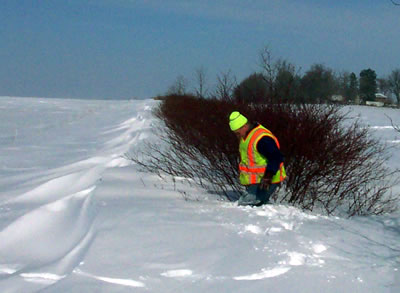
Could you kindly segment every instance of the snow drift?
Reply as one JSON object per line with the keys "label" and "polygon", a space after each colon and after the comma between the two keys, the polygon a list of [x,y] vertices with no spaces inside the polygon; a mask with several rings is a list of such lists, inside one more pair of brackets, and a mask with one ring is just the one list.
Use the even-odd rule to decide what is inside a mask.
{"label": "snow drift", "polygon": [[[0,101],[0,284],[1,292],[163,292],[370,292],[398,292],[400,288],[400,218],[398,214],[384,216],[358,217],[350,219],[306,213],[295,208],[282,205],[270,205],[258,208],[239,207],[234,203],[220,201],[202,189],[185,184],[185,178],[173,180],[139,172],[138,168],[122,157],[126,152],[143,146],[143,141],[157,139],[153,136],[155,124],[151,112],[155,101],[95,101],[2,97]],[[394,146],[391,167],[400,167],[399,144],[400,134],[387,127],[385,113],[395,119],[399,116],[397,110],[378,109],[355,107],[353,111],[383,139]]]}

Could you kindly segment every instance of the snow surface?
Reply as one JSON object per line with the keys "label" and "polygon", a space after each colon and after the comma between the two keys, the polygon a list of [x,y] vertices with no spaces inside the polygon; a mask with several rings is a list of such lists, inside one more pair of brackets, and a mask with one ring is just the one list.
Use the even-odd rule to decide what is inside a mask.
{"label": "snow surface", "polygon": [[[184,180],[173,180],[139,172],[138,167],[122,156],[126,153],[144,146],[145,141],[154,140],[157,124],[150,112],[156,101],[103,101],[0,97],[0,292],[298,292],[400,292],[400,215],[341,218],[303,212],[296,208],[283,205],[270,205],[258,208],[239,207],[234,203],[221,201],[201,189],[185,184]],[[400,125],[400,110],[360,107],[351,107],[352,115],[359,118],[375,135],[393,146],[390,167],[400,168],[400,133],[393,130],[385,113]]]}

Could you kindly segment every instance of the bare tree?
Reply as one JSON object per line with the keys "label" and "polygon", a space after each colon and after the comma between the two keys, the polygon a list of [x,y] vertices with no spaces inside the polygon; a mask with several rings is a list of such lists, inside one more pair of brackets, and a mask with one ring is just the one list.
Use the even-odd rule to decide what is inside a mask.
{"label": "bare tree", "polygon": [[378,78],[377,81],[379,92],[387,96],[388,96],[391,91],[391,87],[389,83],[388,79],[384,78]]}
{"label": "bare tree", "polygon": [[297,95],[299,82],[300,80],[299,73],[300,69],[296,69],[296,66],[284,59],[279,58],[275,61],[268,46],[265,46],[261,51],[259,57],[260,66],[262,70],[262,75],[267,85],[268,89],[267,96],[277,98],[293,99]]}
{"label": "bare tree", "polygon": [[271,93],[273,92],[273,88],[277,74],[277,69],[274,65],[273,57],[272,56],[271,51],[268,46],[266,46],[261,50],[260,55],[260,66],[262,69],[262,73],[266,82],[268,83],[269,87],[269,92]]}
{"label": "bare tree", "polygon": [[394,94],[397,100],[398,107],[400,107],[400,69],[396,69],[392,71],[388,78],[388,81],[391,92]]}
{"label": "bare tree", "polygon": [[197,87],[195,88],[195,92],[196,96],[203,98],[207,96],[208,92],[207,83],[207,77],[206,70],[203,68],[205,67],[201,67],[195,70],[195,83]]}
{"label": "bare tree", "polygon": [[237,80],[230,70],[226,72],[223,72],[217,75],[217,84],[215,92],[215,97],[222,100],[226,101],[231,99],[233,94],[234,89],[237,87]]}
{"label": "bare tree", "polygon": [[296,66],[286,60],[282,59],[277,59],[279,61],[275,62],[276,74],[274,88],[274,95],[281,100],[290,100],[294,101],[299,99],[297,98],[301,95],[300,90],[300,83],[301,79],[300,74],[300,68],[296,69]]}
{"label": "bare tree", "polygon": [[182,75],[179,75],[176,79],[174,83],[168,88],[167,93],[168,95],[172,95],[174,94],[179,95],[183,95],[187,94],[188,82],[186,78]]}

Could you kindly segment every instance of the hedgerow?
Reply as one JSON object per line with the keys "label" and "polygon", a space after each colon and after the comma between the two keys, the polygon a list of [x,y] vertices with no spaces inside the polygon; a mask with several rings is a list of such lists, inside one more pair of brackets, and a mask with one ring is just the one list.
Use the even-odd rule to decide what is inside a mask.
{"label": "hedgerow", "polygon": [[285,165],[288,175],[282,186],[281,191],[275,194],[273,199],[278,203],[284,203],[299,207],[304,210],[321,210],[328,214],[333,214],[344,210],[349,216],[387,213],[395,210],[398,197],[391,194],[391,187],[397,183],[393,172],[384,164],[387,159],[385,147],[370,135],[367,129],[354,122],[345,127],[346,113],[336,106],[280,103],[248,104],[241,102],[200,98],[189,95],[171,95],[163,97],[158,107],[154,111],[154,115],[164,124],[160,136],[164,144],[149,144],[145,150],[130,157],[146,171],[187,178],[213,192],[232,200],[232,193],[240,194],[244,190],[238,181],[238,164],[239,160],[238,141],[229,129],[228,118],[232,111],[239,111],[252,121],[260,123],[273,132],[280,142],[281,150],[285,157]]}

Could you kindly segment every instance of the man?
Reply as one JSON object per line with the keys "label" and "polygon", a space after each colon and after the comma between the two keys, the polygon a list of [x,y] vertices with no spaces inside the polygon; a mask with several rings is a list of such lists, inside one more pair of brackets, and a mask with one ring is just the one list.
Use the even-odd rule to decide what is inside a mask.
{"label": "man", "polygon": [[239,179],[241,184],[246,186],[247,193],[243,195],[239,198],[238,205],[244,205],[259,206],[268,203],[270,197],[285,178],[286,174],[283,163],[283,156],[280,150],[280,146],[276,137],[267,129],[261,125],[255,125],[249,122],[247,118],[235,110],[229,117],[229,124],[231,129],[239,139],[240,162],[239,167],[240,175]]}

